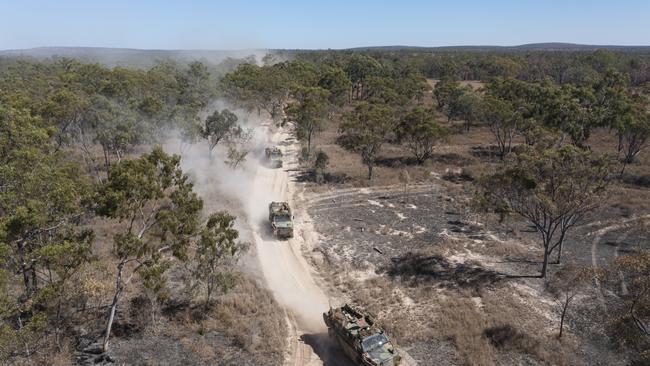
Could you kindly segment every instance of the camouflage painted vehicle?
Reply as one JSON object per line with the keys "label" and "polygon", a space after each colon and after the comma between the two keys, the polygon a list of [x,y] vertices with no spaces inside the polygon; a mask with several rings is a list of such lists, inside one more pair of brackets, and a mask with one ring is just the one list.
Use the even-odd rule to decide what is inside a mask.
{"label": "camouflage painted vehicle", "polygon": [[281,151],[278,147],[267,147],[265,150],[265,154],[266,164],[271,167],[275,168],[279,168],[283,166],[283,162],[282,159],[283,155]]}
{"label": "camouflage painted vehicle", "polygon": [[328,328],[328,332],[331,339],[340,345],[346,355],[359,365],[372,366],[394,366],[399,365],[401,359],[392,343],[382,329],[377,326],[370,315],[357,308],[347,304],[340,308],[331,309],[322,315]]}
{"label": "camouflage painted vehicle", "polygon": [[292,214],[288,202],[271,202],[269,205],[269,220],[273,234],[279,238],[289,238],[293,237],[293,229]]}

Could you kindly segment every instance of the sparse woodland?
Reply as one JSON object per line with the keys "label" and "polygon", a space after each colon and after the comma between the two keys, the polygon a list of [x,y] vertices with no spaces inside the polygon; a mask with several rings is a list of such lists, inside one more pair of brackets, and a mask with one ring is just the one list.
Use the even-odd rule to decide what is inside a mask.
{"label": "sparse woodland", "polygon": [[[368,51],[351,52],[319,51],[301,53],[285,51],[258,64],[249,60],[228,60],[219,65],[160,63],[151,68],[105,67],[69,59],[29,60],[0,58],[0,364],[70,364],[111,358],[111,344],[133,331],[155,340],[175,332],[199,362],[227,363],[209,347],[209,342],[222,342],[245,353],[251,364],[281,364],[285,347],[285,323],[270,295],[237,267],[237,260],[248,248],[232,225],[238,219],[226,211],[206,212],[189,176],[181,168],[178,156],[167,154],[159,146],[167,131],[179,131],[186,140],[206,139],[211,147],[229,145],[233,160],[244,160],[247,152],[237,151],[237,142],[248,137],[231,111],[210,108],[217,98],[253,114],[266,115],[279,125],[290,125],[303,146],[300,158],[309,184],[371,185],[389,175],[407,183],[417,181],[438,156],[436,150],[481,131],[482,140],[469,142],[484,159],[478,172],[468,172],[466,193],[476,215],[500,222],[511,220],[532,226],[543,259],[537,272],[520,274],[545,280],[561,307],[561,321],[580,299],[579,292],[597,282],[617,297],[606,326],[609,343],[638,366],[650,361],[650,256],[647,246],[619,256],[603,273],[584,267],[569,273],[563,257],[568,237],[604,206],[605,199],[627,185],[650,190],[650,170],[646,153],[650,144],[650,55],[642,53],[584,52],[529,52],[525,53]],[[338,170],[337,160],[319,144],[324,133],[332,139],[331,151],[347,154],[364,169],[357,174]],[[247,337],[238,325],[257,317],[258,337]],[[388,154],[399,166],[386,164]],[[480,81],[480,87],[472,87],[467,81]]]}

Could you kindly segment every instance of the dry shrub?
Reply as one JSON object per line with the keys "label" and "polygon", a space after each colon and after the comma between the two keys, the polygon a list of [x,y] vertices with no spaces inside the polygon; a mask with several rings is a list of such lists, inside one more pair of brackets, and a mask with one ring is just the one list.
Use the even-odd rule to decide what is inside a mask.
{"label": "dry shrub", "polygon": [[[349,292],[354,298],[352,299],[355,304],[359,304],[372,313],[377,316],[379,316],[391,306],[399,304],[399,300],[394,296],[388,296],[392,291],[391,281],[384,277],[373,277],[373,278],[365,280],[364,283],[357,288],[353,289],[351,288]],[[346,281],[346,285],[350,285],[354,281]]]}
{"label": "dry shrub", "polygon": [[484,334],[490,341],[493,346],[499,349],[513,350],[530,354],[537,354],[540,347],[540,342],[527,334],[523,333],[509,325],[500,325],[498,326],[493,326],[485,329]]}
{"label": "dry shrub", "polygon": [[462,240],[458,237],[450,235],[440,235],[437,240],[433,246],[426,248],[422,251],[423,255],[439,256],[444,257],[449,253],[454,253],[463,250],[466,240]]}
{"label": "dry shrub", "polygon": [[136,331],[141,332],[147,329],[151,324],[154,319],[153,316],[154,312],[153,309],[154,305],[150,299],[145,295],[141,294],[130,299],[128,311],[130,321],[134,326]]}
{"label": "dry shrub", "polygon": [[58,353],[48,357],[48,361],[47,361],[50,366],[67,366],[72,365],[74,364],[72,360],[73,359],[71,354],[64,354]]}
{"label": "dry shrub", "polygon": [[526,254],[531,252],[531,248],[524,245],[518,242],[510,241],[491,240],[481,243],[483,245],[474,245],[472,249],[481,254],[500,257],[517,256]]}
{"label": "dry shrub", "polygon": [[186,338],[181,338],[180,342],[184,349],[192,355],[196,359],[206,362],[214,360],[216,355],[213,346],[209,345],[203,338],[195,339]]}

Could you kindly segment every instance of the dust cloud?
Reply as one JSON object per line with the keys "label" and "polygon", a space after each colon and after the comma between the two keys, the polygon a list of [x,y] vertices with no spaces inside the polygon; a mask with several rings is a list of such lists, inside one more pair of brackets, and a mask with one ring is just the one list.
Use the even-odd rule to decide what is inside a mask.
{"label": "dust cloud", "polygon": [[233,168],[227,162],[228,143],[220,142],[211,153],[207,141],[199,137],[193,140],[189,140],[179,131],[169,131],[162,148],[168,153],[180,155],[181,159],[181,167],[194,183],[195,191],[204,201],[205,212],[209,213],[219,210],[240,210],[250,219],[256,221],[263,218],[266,213],[267,206],[259,203],[269,201],[259,195],[271,197],[270,190],[265,191],[264,187],[255,187],[255,176],[263,158],[264,148],[270,145],[268,127],[268,122],[254,114],[233,107],[227,103],[219,100],[212,103],[209,109],[202,113],[201,120],[216,110],[229,109],[238,116],[238,122],[242,128],[250,133],[250,139],[237,147],[248,152],[244,162]]}

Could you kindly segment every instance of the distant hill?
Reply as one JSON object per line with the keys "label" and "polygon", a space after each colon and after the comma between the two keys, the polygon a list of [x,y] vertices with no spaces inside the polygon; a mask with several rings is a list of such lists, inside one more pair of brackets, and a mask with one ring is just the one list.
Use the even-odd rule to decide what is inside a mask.
{"label": "distant hill", "polygon": [[65,57],[76,58],[88,62],[96,62],[111,67],[117,66],[148,67],[160,60],[171,60],[179,62],[189,62],[197,60],[213,63],[218,63],[228,58],[242,58],[253,55],[259,60],[266,54],[267,50],[152,50],[117,48],[89,47],[41,47],[37,48],[12,50],[0,50],[0,57],[23,57],[40,59],[47,58]]}
{"label": "distant hill", "polygon": [[[41,47],[37,48],[12,50],[0,50],[0,57],[21,57],[41,59],[48,58],[67,57],[76,58],[88,62],[96,62],[108,66],[150,67],[160,60],[171,60],[183,63],[198,60],[214,64],[219,63],[227,58],[242,58],[253,55],[259,62],[268,51],[279,51],[285,53],[290,53],[319,50],[268,50],[260,49],[238,50],[153,50],[118,48],[88,47]],[[362,52],[375,51],[393,52],[398,51],[429,52],[524,52],[547,51],[592,51],[600,49],[622,52],[650,52],[650,46],[589,45],[565,43],[536,43],[514,46],[457,46],[425,47],[396,45],[392,46],[376,46],[352,48],[345,50]]]}
{"label": "distant hill", "polygon": [[566,43],[533,43],[524,45],[510,46],[494,46],[490,45],[476,46],[471,45],[463,46],[420,47],[416,46],[389,46],[361,47],[349,49],[353,51],[393,51],[410,50],[424,52],[486,52],[547,51],[593,51],[601,49],[613,51],[628,52],[650,52],[650,46],[632,46],[610,45],[590,45]]}

